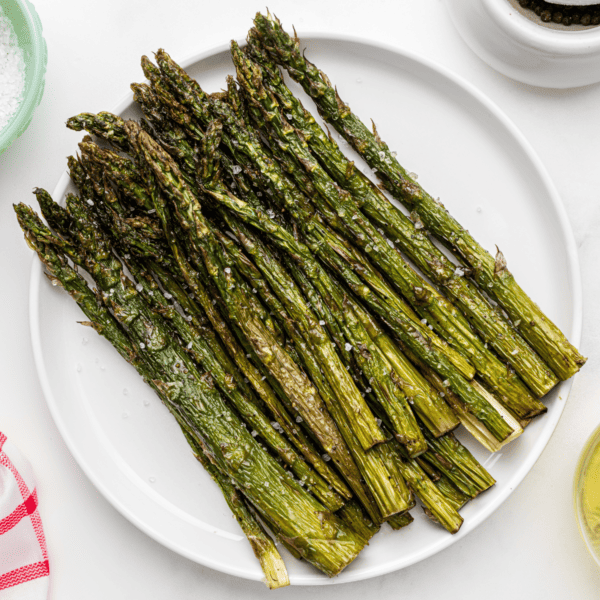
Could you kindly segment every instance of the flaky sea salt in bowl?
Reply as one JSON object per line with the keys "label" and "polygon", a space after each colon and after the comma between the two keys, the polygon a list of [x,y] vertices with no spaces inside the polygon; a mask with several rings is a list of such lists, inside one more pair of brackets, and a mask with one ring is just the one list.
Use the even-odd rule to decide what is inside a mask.
{"label": "flaky sea salt in bowl", "polygon": [[0,0],[0,154],[4,151],[11,143],[25,131],[31,121],[35,109],[38,105],[43,94],[47,59],[47,48],[42,33],[41,22],[32,4],[27,0]]}

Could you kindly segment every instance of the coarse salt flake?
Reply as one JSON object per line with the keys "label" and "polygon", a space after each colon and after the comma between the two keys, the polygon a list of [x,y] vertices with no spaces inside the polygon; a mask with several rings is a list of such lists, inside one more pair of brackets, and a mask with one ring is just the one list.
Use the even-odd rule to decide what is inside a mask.
{"label": "coarse salt flake", "polygon": [[18,45],[16,34],[10,20],[6,17],[2,8],[0,6],[0,131],[9,123],[16,112],[23,98],[25,79],[25,64],[23,51]]}

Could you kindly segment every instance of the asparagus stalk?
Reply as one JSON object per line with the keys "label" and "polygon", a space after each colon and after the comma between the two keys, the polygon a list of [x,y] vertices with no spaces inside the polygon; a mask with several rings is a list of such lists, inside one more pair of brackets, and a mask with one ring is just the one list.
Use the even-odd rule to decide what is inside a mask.
{"label": "asparagus stalk", "polygon": [[[168,55],[164,50],[158,50],[157,59],[162,73],[177,93],[180,100],[189,107],[196,117],[206,125],[210,123],[214,114],[225,123],[233,141],[230,145],[248,156],[278,193],[282,195],[286,207],[304,227],[311,231],[315,226],[314,221],[308,218],[314,211],[303,194],[298,191],[282,172],[278,164],[266,155],[256,137],[237,123],[231,109],[222,102],[214,98],[209,100],[196,81],[192,80]],[[446,346],[439,339],[428,332],[428,336],[432,343],[446,354],[455,366],[468,378],[472,378],[474,371],[473,367],[453,349]],[[410,308],[402,302],[401,309],[412,320],[414,328],[423,329],[423,326]],[[405,317],[401,316],[398,323],[406,323]]]}
{"label": "asparagus stalk", "polygon": [[[400,474],[395,471],[388,458],[386,449],[378,446],[368,451],[368,461],[363,449],[357,446],[357,438],[348,431],[348,419],[341,416],[340,403],[332,399],[332,386],[327,382],[322,369],[318,366],[311,339],[303,340],[297,329],[297,323],[280,303],[271,293],[267,300],[270,309],[281,316],[288,335],[293,341],[303,365],[307,370],[323,397],[328,409],[336,421],[375,500],[383,517],[406,510],[409,499]],[[268,252],[267,248],[261,245],[259,258],[266,258],[269,269],[278,276],[273,282],[277,286],[284,286],[288,292],[295,287],[294,281],[288,277],[274,256]],[[242,231],[241,225],[229,220],[230,225],[239,238],[243,238],[257,246],[261,243],[246,228]],[[258,281],[261,277],[256,268],[249,262],[240,268],[254,281]],[[243,261],[242,253],[229,245],[231,254],[239,262]],[[306,305],[304,310],[311,311]],[[419,436],[423,439],[420,431]],[[257,264],[261,264],[260,259]]]}
{"label": "asparagus stalk", "polygon": [[403,513],[403,514],[395,516],[388,520],[388,522],[392,528],[392,529],[397,530],[401,529],[411,524],[414,520],[413,516],[408,512]]}
{"label": "asparagus stalk", "polygon": [[[183,228],[187,230],[191,244],[201,255],[206,264],[206,268],[225,302],[231,318],[242,329],[261,360],[286,391],[289,397],[347,480],[354,480],[356,469],[344,441],[316,389],[264,326],[248,308],[248,301],[232,276],[231,269],[211,233],[202,214],[197,200],[182,179],[179,169],[166,153],[144,132],[137,130],[131,123],[130,135],[140,147],[143,156],[163,190],[176,207],[177,216]],[[163,203],[157,203],[156,209],[163,222],[166,236],[170,236]],[[190,279],[188,283],[191,287],[195,282]]]}
{"label": "asparagus stalk", "polygon": [[[388,235],[427,276],[441,287],[482,335],[484,341],[492,346],[524,379],[536,391],[543,392],[553,379],[539,357],[510,325],[500,312],[492,307],[479,290],[431,241],[423,229],[418,229],[402,212],[397,209],[371,181],[348,160],[332,138],[326,134],[313,117],[287,87],[277,68],[258,41],[256,30],[249,32],[249,45],[246,49],[268,75],[262,78],[264,85],[277,96],[290,123],[303,135],[310,148],[337,183],[352,193],[369,218]],[[545,410],[542,404],[536,401],[517,375],[509,371],[480,343],[476,343],[479,354],[484,358],[481,372],[504,405],[523,418],[534,416]]]}
{"label": "asparagus stalk", "polygon": [[216,339],[206,336],[206,328],[202,333],[198,330],[169,303],[147,271],[134,260],[127,260],[126,264],[140,286],[147,302],[152,305],[167,319],[171,322],[197,364],[210,373],[220,390],[231,402],[241,417],[266,444],[291,470],[328,509],[335,512],[345,504],[340,496],[328,488],[328,484],[304,462],[278,429],[282,428],[277,421],[272,422],[260,410],[256,399],[251,395],[243,395],[235,381],[234,368],[228,359],[215,343]]}
{"label": "asparagus stalk", "polygon": [[[495,480],[487,471],[473,456],[467,448],[452,434],[436,438],[426,433],[430,450],[423,455],[424,459],[430,462],[450,478],[461,491],[473,497],[495,485]],[[470,490],[463,489],[458,479],[464,476]],[[460,472],[460,475],[453,476],[454,472]]]}
{"label": "asparagus stalk", "polygon": [[212,461],[242,489],[249,500],[272,519],[304,558],[331,576],[335,575],[356,556],[364,544],[357,535],[313,498],[263,450],[252,436],[242,427],[236,415],[231,412],[207,379],[197,372],[183,349],[170,339],[159,316],[146,308],[132,283],[123,275],[120,264],[110,252],[81,207],[73,200],[68,207],[78,230],[78,240],[86,251],[82,256],[77,249],[54,237],[26,206],[20,205],[17,209],[20,221],[30,240],[36,240],[37,244],[68,252],[68,256],[88,269],[112,305],[116,318],[124,325],[151,363],[161,366],[153,383],[161,390],[168,404],[182,411],[187,421],[193,423]]}
{"label": "asparagus stalk", "polygon": [[[265,577],[265,583],[269,589],[276,589],[289,586],[289,579],[285,565],[272,539],[246,503],[242,494],[235,487],[210,461],[200,446],[188,431],[186,423],[181,420],[180,425],[197,459],[209,473],[212,478],[221,490],[227,503],[251,545],[253,551],[260,563]],[[364,536],[363,531],[358,532]],[[362,522],[357,519],[357,523]]]}
{"label": "asparagus stalk", "polygon": [[453,484],[449,478],[442,474],[441,474],[440,478],[434,483],[440,492],[453,507],[458,511],[470,500],[470,497],[462,492]]}
{"label": "asparagus stalk", "polygon": [[[281,426],[289,438],[304,456],[336,491],[347,499],[352,494],[340,479],[323,460],[297,426],[273,393],[269,386],[246,358],[244,353],[236,344],[232,334],[220,317],[206,291],[199,282],[196,282],[198,299],[238,364],[244,373],[249,379],[275,418],[275,422]],[[161,264],[154,260],[152,264],[152,270],[159,278],[162,284],[178,302],[183,307],[187,310],[193,321],[192,326],[200,328],[198,319],[200,312],[195,302],[188,297],[180,286]],[[227,357],[224,352],[220,352],[219,346],[214,339],[212,330],[202,327],[203,336],[211,343],[213,350],[220,353],[221,360],[225,361]],[[128,250],[137,250],[132,245],[132,238],[129,232],[121,231],[120,243],[126,246]],[[145,245],[151,249],[141,255],[155,257],[165,250],[161,247],[158,252],[147,239]],[[91,181],[83,172],[78,174],[78,184]],[[48,196],[44,206],[58,206]],[[331,498],[332,494],[319,484],[322,491]],[[38,194],[38,200],[42,203],[45,194]],[[228,365],[228,371],[235,372],[233,365]],[[243,391],[248,395],[252,393],[246,386]],[[165,256],[161,254],[161,261],[165,263]],[[95,201],[102,200],[94,196]],[[243,380],[238,385],[243,386]]]}
{"label": "asparagus stalk", "polygon": [[401,457],[401,447],[397,444],[394,450],[397,454],[399,459],[398,463],[408,486],[419,499],[423,505],[426,513],[434,520],[439,523],[451,533],[457,533],[463,522],[463,518],[460,516],[455,508],[438,489],[415,460]]}
{"label": "asparagus stalk", "polygon": [[[25,225],[25,238],[31,249],[35,251],[45,266],[47,275],[55,285],[60,285],[72,296],[90,321],[84,324],[91,326],[111,343],[124,359],[133,366],[160,397],[160,388],[153,383],[153,369],[140,357],[139,350],[131,342],[102,302],[89,288],[85,280],[62,259],[51,246],[43,244],[31,234]],[[225,476],[220,473],[201,451],[189,430],[181,426],[197,457],[220,487],[227,502],[239,523],[263,569],[267,586],[271,589],[288,585],[289,581],[284,563],[269,535],[248,510],[242,496]],[[69,227],[71,219],[67,211],[52,202],[47,204],[47,208],[62,227]],[[181,420],[180,414],[174,411],[176,417]]]}
{"label": "asparagus stalk", "polygon": [[461,422],[470,433],[487,449],[491,452],[495,452],[518,437],[523,431],[521,424],[505,409],[495,399],[492,395],[487,393],[485,389],[476,382],[472,382],[481,394],[485,395],[488,402],[496,407],[506,421],[512,424],[513,433],[500,443],[491,433],[486,426],[453,391],[449,388],[436,371],[419,358],[403,343],[399,342],[404,353],[409,359],[421,372],[425,378],[448,402],[458,416]]}
{"label": "asparagus stalk", "polygon": [[505,309],[516,328],[561,380],[567,379],[577,372],[586,360],[569,342],[559,329],[524,292],[507,268],[505,258],[499,250],[494,258],[447,212],[445,208],[408,175],[376,131],[371,132],[341,99],[327,77],[313,65],[300,53],[298,41],[285,33],[278,20],[258,14],[255,20],[256,28],[263,43],[274,59],[285,67],[291,75],[316,102],[320,113],[341,134],[378,174],[389,192],[417,214],[420,220],[429,231],[451,247],[472,268],[472,275],[482,289],[489,294]]}
{"label": "asparagus stalk", "polygon": [[[391,378],[391,372],[383,356],[362,328],[351,309],[337,293],[336,287],[330,283],[327,289],[327,298],[332,304],[331,308],[340,316],[338,324],[345,332],[346,337],[354,347],[365,349],[355,353],[356,360],[375,383],[380,401],[384,404],[386,412],[394,424],[394,430],[404,444],[408,446],[410,455],[421,453],[425,448],[424,441],[405,398]],[[335,357],[339,370],[351,385],[357,395],[357,390],[329,340],[325,329],[306,302],[294,281],[285,271],[260,240],[238,222],[225,214],[224,218],[248,251],[253,257],[257,265],[274,290],[280,290],[279,295],[291,317],[301,324],[310,317],[311,321],[304,326],[304,336],[310,345],[315,346],[314,337],[327,340],[331,356]],[[288,235],[286,248],[303,263],[306,272],[311,273],[313,281],[322,288],[328,280],[327,275],[314,260],[306,257],[310,257],[310,251],[299,244],[292,236]],[[213,189],[209,192],[220,201],[235,200],[234,196]],[[260,215],[249,206],[245,214],[256,223]],[[284,238],[287,232],[276,225],[271,225],[281,231],[279,235]],[[329,356],[324,356],[320,362],[327,361]],[[361,396],[361,403],[370,412]],[[324,366],[326,376],[328,367]]]}
{"label": "asparagus stalk", "polygon": [[451,463],[435,452],[431,450],[422,455],[423,462],[418,464],[425,470],[425,465],[429,464],[435,468],[440,473],[446,475],[451,482],[462,492],[470,498],[474,498],[481,492],[466,475],[458,469]]}

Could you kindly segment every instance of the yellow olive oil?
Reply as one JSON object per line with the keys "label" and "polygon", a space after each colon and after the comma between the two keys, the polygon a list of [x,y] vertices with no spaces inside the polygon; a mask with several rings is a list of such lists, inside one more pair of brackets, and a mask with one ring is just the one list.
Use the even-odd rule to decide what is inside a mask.
{"label": "yellow olive oil", "polygon": [[578,466],[575,479],[575,502],[581,533],[588,547],[598,562],[600,562],[600,427],[592,435],[584,448]]}

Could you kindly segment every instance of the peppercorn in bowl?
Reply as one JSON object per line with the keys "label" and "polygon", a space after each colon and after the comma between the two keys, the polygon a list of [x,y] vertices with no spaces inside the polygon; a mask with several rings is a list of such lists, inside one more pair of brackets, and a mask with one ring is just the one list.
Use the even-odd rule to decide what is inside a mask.
{"label": "peppercorn in bowl", "polygon": [[494,69],[511,78],[530,85],[549,88],[571,88],[600,82],[600,13],[597,5],[567,6],[539,0],[447,0],[446,5],[452,20],[460,35],[475,54]]}
{"label": "peppercorn in bowl", "polygon": [[26,130],[43,95],[47,58],[47,46],[42,34],[41,22],[32,4],[27,0],[0,0],[0,155],[17,138]]}

